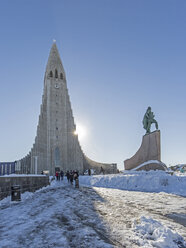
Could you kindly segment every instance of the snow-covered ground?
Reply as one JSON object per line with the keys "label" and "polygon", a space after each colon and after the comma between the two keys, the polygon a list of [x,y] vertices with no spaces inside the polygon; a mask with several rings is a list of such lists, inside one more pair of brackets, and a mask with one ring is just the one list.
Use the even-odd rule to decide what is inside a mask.
{"label": "snow-covered ground", "polygon": [[137,191],[150,192],[165,192],[179,195],[186,196],[186,173],[184,174],[178,173],[174,175],[169,174],[163,171],[151,171],[147,172],[143,171],[133,171],[127,172],[122,174],[112,175],[104,175],[106,176],[99,175],[90,177],[86,176],[81,178],[81,183],[85,185],[91,186],[102,187],[113,188],[117,189]]}
{"label": "snow-covered ground", "polygon": [[[9,196],[0,202],[0,248],[19,248],[32,247],[36,248],[61,247],[68,248],[72,247],[85,248],[93,248],[128,247],[132,248],[141,247],[152,248],[150,247],[169,248],[186,248],[186,228],[186,198],[179,195],[169,194],[164,192],[156,193],[140,192],[139,187],[135,187],[137,181],[140,186],[140,180],[136,173],[127,175],[89,176],[80,177],[80,188],[76,189],[65,181],[61,182],[52,182],[51,186],[41,189],[34,193],[27,192],[22,195],[22,202],[11,202]],[[138,191],[132,191],[117,189],[121,187],[121,177],[125,182],[125,177],[129,179],[133,180],[134,187]],[[92,187],[93,182],[97,183],[100,182],[99,187]],[[161,192],[156,187],[154,191]],[[133,189],[129,185],[127,189]],[[184,179],[186,177],[178,177]],[[149,179],[145,179],[150,183]],[[179,192],[178,187],[175,186]]]}

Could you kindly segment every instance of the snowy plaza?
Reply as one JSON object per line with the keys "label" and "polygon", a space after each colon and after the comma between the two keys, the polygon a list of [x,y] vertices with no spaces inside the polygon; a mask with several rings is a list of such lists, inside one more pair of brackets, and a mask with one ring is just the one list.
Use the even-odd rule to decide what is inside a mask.
{"label": "snowy plaza", "polygon": [[[66,248],[75,247],[88,247],[92,248],[105,247],[144,247],[148,248],[152,247],[167,248],[184,248],[186,244],[184,240],[186,239],[186,201],[184,188],[186,183],[186,176],[170,176],[161,171],[156,177],[155,172],[149,172],[149,178],[155,178],[151,185],[157,193],[153,192],[151,187],[147,193],[141,186],[148,188],[148,176],[145,184],[145,173],[141,172],[127,175],[90,176],[80,176],[80,188],[78,189],[68,183],[66,179],[60,182],[52,181],[51,185],[43,188],[33,193],[27,192],[22,195],[22,202],[11,202],[9,196],[0,202],[0,247],[5,248],[13,247],[17,248],[30,247],[62,247]],[[174,180],[178,180],[177,189],[175,185],[176,194],[166,193],[171,190],[171,183],[176,184]],[[128,186],[128,191],[121,188],[127,189],[127,184],[125,181],[132,177],[133,179]],[[129,191],[132,186],[138,191]],[[94,184],[102,185],[98,187],[93,187]]]}
{"label": "snowy plaza", "polygon": [[0,217],[0,248],[186,248],[186,70],[186,0],[173,1],[121,0],[96,0],[92,1],[82,0],[37,0],[27,1],[23,0],[11,1],[2,0],[0,10],[0,28],[1,32],[0,51],[0,71],[1,75],[0,88]]}

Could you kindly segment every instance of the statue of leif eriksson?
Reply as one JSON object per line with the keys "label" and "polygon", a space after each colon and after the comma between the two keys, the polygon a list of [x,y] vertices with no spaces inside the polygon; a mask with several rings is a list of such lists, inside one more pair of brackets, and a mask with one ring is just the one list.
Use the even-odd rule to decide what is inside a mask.
{"label": "statue of leif eriksson", "polygon": [[151,110],[151,106],[150,108],[149,106],[144,116],[143,121],[143,126],[146,131],[146,134],[149,134],[150,132],[151,124],[154,123],[155,123],[156,129],[157,131],[158,127],[158,124],[156,120],[154,119],[155,115],[154,114]]}

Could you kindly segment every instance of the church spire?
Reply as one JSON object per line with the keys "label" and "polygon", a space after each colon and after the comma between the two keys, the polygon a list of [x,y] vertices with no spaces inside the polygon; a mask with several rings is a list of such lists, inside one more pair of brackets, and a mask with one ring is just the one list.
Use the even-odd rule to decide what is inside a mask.
{"label": "church spire", "polygon": [[60,73],[62,73],[64,76],[65,78],[65,73],[62,63],[58,50],[56,45],[56,41],[54,40],[53,39],[53,44],[51,48],[47,64],[46,69],[47,76],[48,75],[52,72],[54,75],[56,70]]}

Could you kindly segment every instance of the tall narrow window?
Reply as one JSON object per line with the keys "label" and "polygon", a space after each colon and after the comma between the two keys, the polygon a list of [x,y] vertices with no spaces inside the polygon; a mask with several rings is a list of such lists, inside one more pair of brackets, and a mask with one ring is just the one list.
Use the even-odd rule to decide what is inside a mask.
{"label": "tall narrow window", "polygon": [[59,147],[56,147],[55,150],[55,167],[61,166],[60,165],[60,154]]}
{"label": "tall narrow window", "polygon": [[50,71],[49,76],[52,77],[53,77],[53,73],[54,72]]}
{"label": "tall narrow window", "polygon": [[55,71],[55,78],[58,78],[58,72],[56,68]]}
{"label": "tall narrow window", "polygon": [[60,73],[60,79],[64,80],[63,79],[63,75],[64,74]]}

